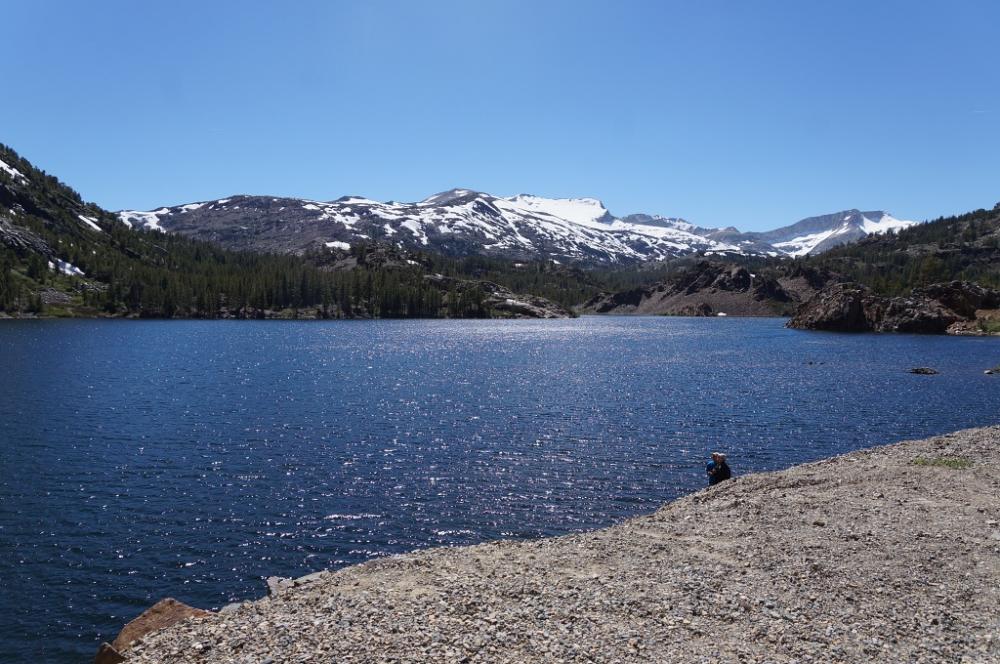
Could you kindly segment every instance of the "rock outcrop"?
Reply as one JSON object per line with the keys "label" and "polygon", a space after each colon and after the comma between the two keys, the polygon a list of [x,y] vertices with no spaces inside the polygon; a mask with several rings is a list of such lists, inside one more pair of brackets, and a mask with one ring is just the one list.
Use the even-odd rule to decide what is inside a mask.
{"label": "rock outcrop", "polygon": [[804,305],[800,309],[788,324],[791,328],[855,332],[856,331],[870,331],[872,327],[872,312],[876,305],[876,298],[868,288],[854,283],[835,284],[818,293]]}
{"label": "rock outcrop", "polygon": [[575,317],[573,312],[552,300],[527,294],[518,294],[499,284],[483,280],[469,280],[443,276],[436,273],[423,277],[442,290],[446,299],[453,297],[459,298],[466,297],[478,298],[484,312],[495,318],[539,318],[546,319]]}
{"label": "rock outcrop", "polygon": [[983,287],[978,284],[965,281],[950,281],[912,290],[914,295],[936,301],[961,316],[968,319],[976,318],[979,310],[994,310],[1000,308],[1000,291]]}
{"label": "rock outcrop", "polygon": [[190,618],[200,618],[215,615],[211,612],[195,608],[171,598],[165,598],[146,610],[135,619],[126,624],[112,644],[102,643],[95,658],[94,664],[114,664],[125,661],[128,650],[148,635],[168,628]]}
{"label": "rock outcrop", "polygon": [[34,232],[26,228],[14,224],[4,216],[0,216],[0,243],[12,249],[20,254],[36,253],[49,259],[56,255],[46,242]]}
{"label": "rock outcrop", "polygon": [[930,334],[958,334],[985,333],[978,325],[978,321],[985,318],[1000,305],[1000,292],[970,282],[952,281],[913,290],[910,296],[889,298],[877,295],[865,286],[854,283],[834,284],[820,291],[801,307],[787,325],[791,328],[851,332],[896,332]]}
{"label": "rock outcrop", "polygon": [[582,313],[599,314],[634,314],[688,316],[712,316],[721,314],[739,316],[775,316],[788,315],[800,301],[817,291],[811,284],[818,282],[824,285],[831,279],[830,275],[814,270],[798,269],[775,275],[754,274],[742,266],[706,261],[702,261],[672,279],[652,286],[632,289],[615,293],[602,293],[585,303],[581,309]]}

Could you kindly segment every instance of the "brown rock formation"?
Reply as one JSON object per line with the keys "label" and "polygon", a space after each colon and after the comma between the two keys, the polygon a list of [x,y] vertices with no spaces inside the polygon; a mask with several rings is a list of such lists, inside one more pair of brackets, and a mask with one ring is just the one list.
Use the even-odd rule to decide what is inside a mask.
{"label": "brown rock formation", "polygon": [[172,626],[189,618],[212,616],[211,612],[189,606],[172,598],[167,598],[158,602],[127,624],[112,644],[102,643],[95,659],[95,664],[114,664],[125,660],[123,655],[134,644],[149,634]]}
{"label": "brown rock formation", "polygon": [[105,642],[100,645],[97,655],[95,657],[94,664],[119,664],[122,662],[126,661],[124,656],[110,644]]}
{"label": "brown rock formation", "polygon": [[979,315],[985,308],[1000,305],[1000,292],[968,282],[952,281],[913,290],[911,296],[890,298],[879,296],[866,287],[855,283],[834,284],[819,292],[799,309],[787,326],[792,328],[852,332],[901,332],[931,334],[959,333],[967,334],[975,330]]}

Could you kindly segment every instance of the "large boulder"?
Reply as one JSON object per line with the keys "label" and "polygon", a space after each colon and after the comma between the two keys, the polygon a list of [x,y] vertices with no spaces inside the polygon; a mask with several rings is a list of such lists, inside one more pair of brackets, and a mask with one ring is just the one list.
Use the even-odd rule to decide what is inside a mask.
{"label": "large boulder", "polygon": [[94,664],[120,664],[126,661],[125,657],[110,644],[103,642],[100,646],[97,654],[94,660]]}
{"label": "large boulder", "polygon": [[884,302],[870,291],[867,287],[854,283],[833,284],[817,293],[809,301],[802,305],[787,325],[792,328],[849,332],[857,332],[874,331]]}
{"label": "large boulder", "polygon": [[133,644],[149,634],[172,626],[186,619],[211,616],[212,612],[192,607],[172,598],[166,598],[155,604],[125,626],[111,645],[103,644],[95,660],[95,664],[111,663],[115,661],[115,656],[120,656],[128,650]]}

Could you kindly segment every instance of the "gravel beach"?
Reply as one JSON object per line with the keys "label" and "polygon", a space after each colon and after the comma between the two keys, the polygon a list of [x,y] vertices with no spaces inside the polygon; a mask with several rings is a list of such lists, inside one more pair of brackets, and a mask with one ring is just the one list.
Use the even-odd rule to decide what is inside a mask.
{"label": "gravel beach", "polygon": [[136,642],[124,654],[129,663],[538,662],[1000,662],[1000,426],[880,447],[776,472],[745,476],[673,501],[655,512],[608,528],[551,539],[495,542],[469,547],[432,549],[314,575],[276,587],[271,596],[204,617],[192,618]]}

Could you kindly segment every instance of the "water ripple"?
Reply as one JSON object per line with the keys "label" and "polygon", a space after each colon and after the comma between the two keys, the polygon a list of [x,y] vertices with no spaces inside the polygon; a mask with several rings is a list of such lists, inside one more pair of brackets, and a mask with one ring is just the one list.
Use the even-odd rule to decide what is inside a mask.
{"label": "water ripple", "polygon": [[[266,575],[294,576],[421,547],[558,534],[599,526],[645,511],[703,484],[703,459],[713,447],[729,450],[736,473],[771,469],[875,444],[1000,421],[1000,381],[981,372],[1000,363],[1000,340],[818,334],[788,331],[776,320],[633,318],[586,318],[567,321],[239,322],[9,321],[0,326],[0,585],[0,644],[21,661],[76,662],[91,657],[100,639],[110,639],[127,619],[167,594],[204,608],[263,594]],[[939,376],[911,376],[907,367],[936,366]]]}

